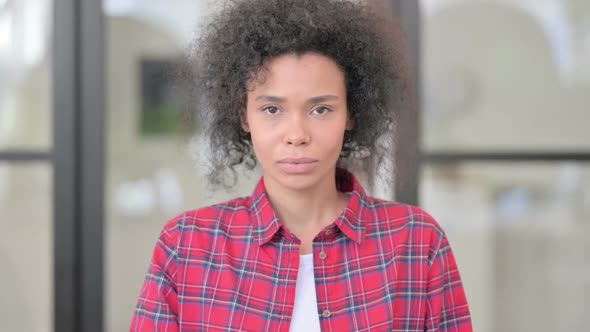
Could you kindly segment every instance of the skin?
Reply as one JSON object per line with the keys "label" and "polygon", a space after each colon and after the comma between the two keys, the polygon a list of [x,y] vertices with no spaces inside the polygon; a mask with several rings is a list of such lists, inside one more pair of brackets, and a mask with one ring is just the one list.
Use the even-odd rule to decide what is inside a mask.
{"label": "skin", "polygon": [[[288,54],[276,57],[270,60],[265,67],[265,81],[261,83],[251,82],[248,90],[246,108],[240,114],[243,129],[251,134],[254,151],[262,169],[265,186],[271,203],[281,222],[301,240],[300,252],[303,254],[312,253],[312,242],[317,233],[330,224],[341,214],[348,202],[348,197],[337,190],[335,180],[336,163],[341,151],[345,131],[352,129],[346,102],[346,88],[344,74],[337,64],[329,58],[315,53],[306,53],[302,55]],[[291,162],[285,162],[285,158],[309,158],[314,160],[307,165],[298,165]]]}

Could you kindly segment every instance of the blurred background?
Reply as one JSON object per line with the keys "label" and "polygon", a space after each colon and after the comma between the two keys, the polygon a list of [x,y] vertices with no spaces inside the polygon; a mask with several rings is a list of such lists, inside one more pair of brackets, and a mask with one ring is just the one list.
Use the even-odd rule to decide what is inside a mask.
{"label": "blurred background", "polygon": [[[126,331],[157,236],[165,222],[181,212],[251,192],[259,174],[241,177],[234,192],[208,192],[200,164],[206,149],[200,142],[198,125],[187,129],[182,113],[186,87],[171,78],[170,69],[180,61],[190,40],[198,34],[198,25],[224,1],[164,0],[0,0],[0,269],[0,331]],[[422,206],[440,222],[448,234],[461,271],[476,331],[581,331],[586,328],[590,306],[590,58],[590,2],[586,0],[375,0],[399,17],[418,82],[419,106],[402,117],[402,144],[391,154],[398,169],[411,164],[393,184],[376,182],[370,172],[361,176],[373,195]]]}

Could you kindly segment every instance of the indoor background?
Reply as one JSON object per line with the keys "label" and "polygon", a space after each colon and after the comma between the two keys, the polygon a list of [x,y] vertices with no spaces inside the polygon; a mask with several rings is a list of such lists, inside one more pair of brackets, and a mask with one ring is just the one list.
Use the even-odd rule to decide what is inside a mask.
{"label": "indoor background", "polygon": [[[188,129],[181,111],[185,108],[186,90],[169,74],[209,13],[224,4],[218,0],[102,0],[0,0],[0,331],[127,331],[156,238],[164,223],[181,212],[236,196],[250,195],[259,173],[241,177],[234,192],[208,192],[201,164],[207,148],[200,143],[198,124]],[[369,175],[362,177],[373,195],[419,205],[432,214],[447,232],[459,264],[476,331],[583,331],[587,324],[590,307],[590,51],[590,2],[586,0],[384,0],[387,8],[400,17],[417,82],[419,101],[414,114],[404,118],[414,145],[400,146],[394,156],[414,160],[403,186],[376,181]]]}

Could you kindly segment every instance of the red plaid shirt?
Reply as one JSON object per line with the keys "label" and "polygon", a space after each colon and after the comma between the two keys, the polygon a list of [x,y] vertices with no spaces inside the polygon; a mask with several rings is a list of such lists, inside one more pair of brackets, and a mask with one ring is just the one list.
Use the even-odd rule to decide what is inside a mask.
{"label": "red plaid shirt", "polygon": [[[300,241],[277,219],[266,193],[262,178],[251,196],[184,213],[170,221],[164,228],[156,245],[148,272],[143,285],[131,326],[130,331],[288,331],[293,311],[300,254]],[[351,198],[347,207],[338,219],[319,233],[313,243],[313,253],[317,308],[322,331],[472,331],[470,315],[456,262],[444,232],[432,217],[417,207],[382,200],[367,196],[355,177],[345,170],[337,169],[337,186],[340,191],[351,192]]]}

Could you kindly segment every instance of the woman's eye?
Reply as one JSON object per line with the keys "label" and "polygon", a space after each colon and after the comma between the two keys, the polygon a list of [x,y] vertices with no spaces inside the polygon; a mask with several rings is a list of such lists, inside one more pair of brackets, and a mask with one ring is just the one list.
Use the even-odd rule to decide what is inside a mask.
{"label": "woman's eye", "polygon": [[264,112],[270,115],[277,115],[280,111],[277,107],[271,106],[263,109]]}
{"label": "woman's eye", "polygon": [[312,110],[313,115],[314,114],[319,115],[323,115],[329,112],[331,110],[326,107],[319,107]]}

